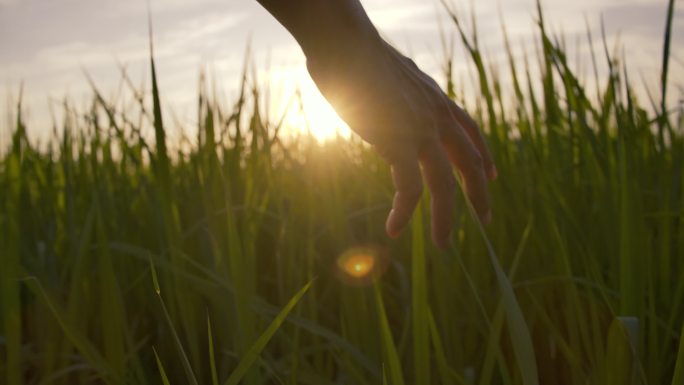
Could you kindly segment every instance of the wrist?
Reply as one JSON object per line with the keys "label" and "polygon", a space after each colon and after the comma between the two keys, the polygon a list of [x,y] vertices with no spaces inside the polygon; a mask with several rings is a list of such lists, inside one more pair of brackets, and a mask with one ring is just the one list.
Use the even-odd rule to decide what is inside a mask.
{"label": "wrist", "polygon": [[310,18],[302,30],[294,36],[300,45],[307,59],[311,61],[321,61],[338,59],[344,56],[354,55],[359,48],[368,47],[380,48],[382,39],[363,9],[359,2],[342,2],[347,5],[343,7],[332,7],[328,4],[313,13],[317,16]]}

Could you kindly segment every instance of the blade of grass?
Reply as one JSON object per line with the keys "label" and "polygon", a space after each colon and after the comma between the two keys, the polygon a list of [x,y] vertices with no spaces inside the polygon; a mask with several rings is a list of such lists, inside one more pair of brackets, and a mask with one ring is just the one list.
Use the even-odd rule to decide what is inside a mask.
{"label": "blade of grass", "polygon": [[411,283],[412,293],[412,327],[414,366],[414,383],[419,384],[431,384],[430,377],[431,368],[430,361],[429,323],[428,318],[430,311],[428,303],[428,295],[425,250],[424,240],[423,211],[424,199],[415,210],[412,221],[412,255],[411,260],[412,267],[411,271],[412,277]]}
{"label": "blade of grass", "polygon": [[95,228],[99,259],[98,264],[98,280],[100,325],[104,339],[103,353],[113,370],[122,374],[126,372],[126,320],[125,307],[117,277],[113,259],[109,249],[102,209],[98,207]]}
{"label": "blade of grass", "polygon": [[309,281],[300,291],[295,294],[262,334],[253,344],[242,358],[235,369],[224,383],[226,385],[238,385],[253,364],[257,359],[265,347],[283,323],[289,314],[299,302],[312,285],[313,281]]}
{"label": "blade of grass", "polygon": [[635,375],[635,358],[633,354],[634,348],[630,336],[630,331],[627,326],[622,320],[622,316],[613,320],[608,330],[607,343],[605,375],[604,381],[608,384],[629,384],[634,383]]}
{"label": "blade of grass", "polygon": [[207,314],[207,329],[208,339],[209,359],[211,374],[212,381],[212,385],[219,385],[219,383],[216,366],[212,330],[209,314]]}
{"label": "blade of grass", "polygon": [[162,382],[163,385],[170,385],[170,383],[167,374],[157,352],[156,348],[154,346],[152,347],[156,362],[158,369],[159,370]]}
{"label": "blade of grass", "polygon": [[[10,385],[18,385],[22,384],[21,365],[21,345],[22,327],[20,285],[18,272],[21,264],[20,247],[20,227],[17,221],[21,216],[18,211],[21,192],[22,177],[21,166],[21,155],[19,146],[15,146],[15,150],[9,154],[5,164],[7,168],[5,177],[16,182],[11,183],[7,192],[0,193],[0,207],[5,214],[0,214],[0,231],[4,232],[1,240],[3,267],[0,272],[0,330],[5,337],[4,346],[7,361],[2,365],[5,373],[5,381]],[[22,130],[23,124],[21,120],[21,97],[17,107],[18,111],[17,126],[15,136]]]}
{"label": "blade of grass", "polygon": [[[389,383],[393,385],[404,385],[404,378],[402,372],[401,364],[389,323],[387,317],[378,280],[374,284],[374,291],[378,316],[379,326],[383,348],[383,356],[389,370]],[[383,377],[385,372],[383,363]]]}
{"label": "blade of grass", "polygon": [[676,359],[674,372],[672,380],[671,385],[679,385],[684,384],[684,322],[682,328],[679,335],[679,344],[678,353]]}
{"label": "blade of grass", "polygon": [[154,51],[152,27],[152,18],[151,13],[148,8],[148,24],[150,65],[152,80],[153,114],[154,119],[153,122],[155,134],[156,146],[156,160],[157,176],[164,190],[167,191],[170,189],[170,163],[166,146],[166,137],[163,122],[161,107],[159,87],[157,82],[156,69],[154,57]]}
{"label": "blade of grass", "polygon": [[[538,372],[535,353],[530,332],[510,282],[503,270],[501,266],[491,243],[470,202],[467,202],[471,217],[475,221],[486,246],[488,256],[495,272],[496,278],[501,291],[504,308],[510,331],[510,335],[517,364],[524,383],[526,385],[539,385]],[[462,190],[465,191],[462,184],[461,185]]]}
{"label": "blade of grass", "polygon": [[449,384],[458,383],[462,385],[466,384],[464,379],[450,367],[444,351],[443,342],[433,316],[432,311],[429,312],[429,325],[432,344],[435,351],[435,358],[440,376],[440,384]]}
{"label": "blade of grass", "polygon": [[669,127],[669,122],[667,110],[667,95],[668,79],[670,54],[672,33],[672,28],[674,16],[674,10],[675,0],[669,0],[668,5],[665,30],[664,34],[662,60],[661,75],[661,111],[660,109],[661,118],[659,121],[659,125],[661,144],[664,144],[663,132],[662,131],[666,125]]}
{"label": "blade of grass", "polygon": [[198,382],[194,374],[188,358],[186,354],[179,336],[174,326],[163,299],[161,295],[161,291],[155,266],[150,257],[149,263],[151,271],[154,289],[160,302],[163,314],[171,332],[177,351],[181,358],[181,360],[186,376],[188,383],[192,385],[198,385]]}
{"label": "blade of grass", "polygon": [[[499,346],[504,320],[504,305],[501,299],[497,306],[495,314],[491,322],[487,351],[482,365],[479,384],[483,385],[492,383],[492,377],[494,373],[495,365],[497,359],[502,360],[501,350]],[[533,227],[534,217],[530,216],[522,235],[514,256],[512,264],[509,271],[509,275],[510,279],[514,279],[521,259],[527,245]]]}
{"label": "blade of grass", "polygon": [[30,276],[25,279],[28,285],[37,296],[41,297],[59,324],[69,341],[79,352],[83,357],[100,376],[105,382],[113,384],[120,383],[114,376],[113,372],[109,367],[107,362],[88,339],[75,328],[72,326],[56,303],[44,289],[40,282],[36,277]]}

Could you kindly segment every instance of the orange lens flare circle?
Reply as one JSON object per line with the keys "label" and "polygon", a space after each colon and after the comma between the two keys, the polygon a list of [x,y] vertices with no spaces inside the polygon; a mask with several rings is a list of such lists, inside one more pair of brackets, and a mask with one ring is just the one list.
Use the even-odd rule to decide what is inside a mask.
{"label": "orange lens flare circle", "polygon": [[351,285],[358,285],[363,286],[371,283],[385,272],[387,265],[387,260],[386,255],[380,247],[370,246],[365,247],[357,247],[349,249],[340,255],[336,261],[336,275],[344,282]]}
{"label": "orange lens flare circle", "polygon": [[353,255],[341,261],[340,266],[347,274],[356,278],[361,278],[369,274],[372,270],[375,264],[375,260],[374,256],[367,254],[359,254],[357,255]]}

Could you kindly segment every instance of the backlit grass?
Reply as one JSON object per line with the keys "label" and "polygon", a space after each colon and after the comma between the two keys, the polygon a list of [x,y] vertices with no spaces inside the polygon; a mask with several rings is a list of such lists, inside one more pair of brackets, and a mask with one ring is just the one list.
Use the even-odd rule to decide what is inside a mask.
{"label": "backlit grass", "polygon": [[[626,65],[598,46],[593,65],[609,68],[608,79],[597,79],[599,89],[587,89],[574,72],[561,46],[547,33],[539,10],[540,57],[541,71],[535,72],[510,54],[506,76],[512,76],[511,89],[502,90],[498,75],[489,69],[476,42],[453,16],[476,69],[481,97],[466,102],[485,131],[501,177],[491,185],[494,222],[481,230],[461,198],[457,230],[447,251],[439,251],[428,242],[428,195],[404,235],[394,242],[385,238],[383,222],[393,192],[387,166],[356,139],[319,144],[310,137],[283,140],[280,120],[260,112],[261,92],[244,76],[241,96],[229,105],[218,103],[203,86],[198,94],[198,135],[183,145],[166,142],[167,127],[152,62],[152,93],[132,88],[126,100],[106,100],[93,84],[93,106],[84,112],[65,105],[65,117],[51,138],[40,147],[30,140],[21,102],[16,109],[11,142],[0,157],[0,384],[99,384],[483,384],[681,384],[684,364],[681,334],[684,318],[684,126],[681,106],[666,105],[673,1],[669,3],[662,61],[661,94],[646,107],[635,95]],[[446,89],[458,99],[450,81]]]}

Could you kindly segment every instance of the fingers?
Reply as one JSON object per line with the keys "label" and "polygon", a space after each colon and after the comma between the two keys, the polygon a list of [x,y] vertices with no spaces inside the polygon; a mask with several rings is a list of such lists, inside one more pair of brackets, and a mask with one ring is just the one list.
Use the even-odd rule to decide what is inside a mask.
{"label": "fingers", "polygon": [[410,220],[414,210],[421,197],[422,191],[422,182],[420,169],[415,151],[411,152],[409,151],[391,161],[392,176],[396,191],[393,201],[393,206],[388,216],[386,223],[386,232],[391,237],[396,237],[407,224]]}
{"label": "fingers", "polygon": [[444,130],[442,134],[442,142],[449,158],[459,171],[463,178],[466,195],[472,204],[482,223],[486,224],[491,221],[491,214],[487,186],[488,180],[485,169],[485,162],[481,153],[475,146],[470,138],[462,128],[457,125],[454,125]]}
{"label": "fingers", "polygon": [[441,143],[435,140],[424,148],[421,154],[421,163],[426,182],[431,192],[432,198],[431,204],[432,220],[432,238],[434,243],[441,248],[446,248],[450,234],[454,224],[454,215],[456,192],[457,184],[449,158]]}
{"label": "fingers", "polygon": [[462,109],[452,101],[449,101],[450,111],[453,116],[456,120],[465,130],[468,136],[477,149],[482,159],[483,166],[489,180],[494,180],[497,176],[497,170],[496,168],[481,131],[472,118]]}

